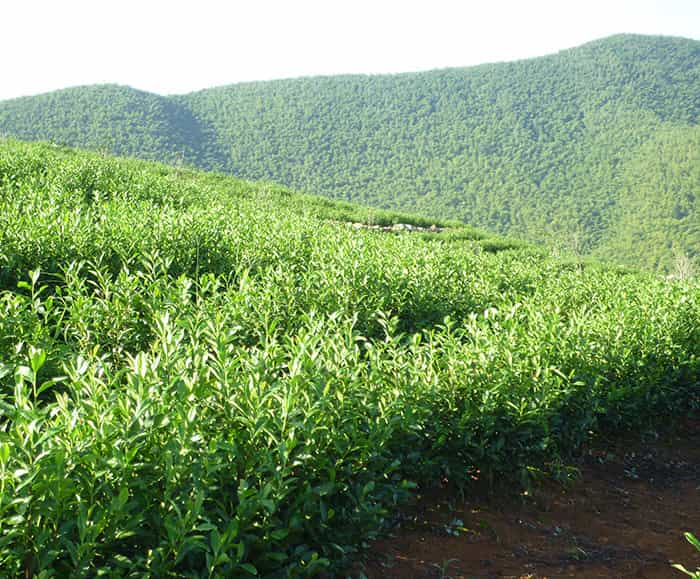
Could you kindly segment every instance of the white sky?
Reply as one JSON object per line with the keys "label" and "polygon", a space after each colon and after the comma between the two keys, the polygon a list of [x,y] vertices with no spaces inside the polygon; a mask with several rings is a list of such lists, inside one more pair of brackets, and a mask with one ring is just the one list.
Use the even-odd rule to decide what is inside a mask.
{"label": "white sky", "polygon": [[184,2],[177,0],[0,0],[0,100],[83,84],[116,83],[164,94],[187,92],[235,82],[325,74],[398,72],[474,64],[538,56],[620,32],[672,35],[700,39],[700,0],[403,0],[196,0]]}

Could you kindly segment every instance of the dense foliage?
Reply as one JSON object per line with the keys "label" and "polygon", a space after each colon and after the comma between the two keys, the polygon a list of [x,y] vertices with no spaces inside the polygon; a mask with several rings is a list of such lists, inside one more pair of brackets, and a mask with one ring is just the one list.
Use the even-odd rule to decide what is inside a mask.
{"label": "dense foliage", "polygon": [[345,220],[384,221],[407,218],[300,196],[279,187],[252,185],[224,176],[37,145],[0,141],[0,568],[9,576],[305,576],[346,564],[361,543],[374,535],[414,485],[448,478],[459,486],[475,477],[526,484],[539,473],[554,472],[590,435],[669,423],[700,403],[700,287],[697,282],[559,261],[460,228],[438,233],[393,232],[346,225]]}
{"label": "dense foliage", "polygon": [[550,242],[567,251],[669,270],[680,255],[700,261],[700,127],[700,42],[676,38],[621,35],[549,56],[525,61],[389,76],[348,76],[240,84],[167,98],[115,86],[79,88],[0,103],[0,131],[26,139],[42,139],[168,161],[180,161],[253,179],[267,179],[311,193],[437,217],[458,219],[473,225],[538,242]]}

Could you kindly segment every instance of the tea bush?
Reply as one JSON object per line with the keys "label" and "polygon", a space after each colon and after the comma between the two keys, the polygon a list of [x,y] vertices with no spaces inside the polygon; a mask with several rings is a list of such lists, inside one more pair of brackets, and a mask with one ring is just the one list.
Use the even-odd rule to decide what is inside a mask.
{"label": "tea bush", "polygon": [[[302,576],[340,568],[385,524],[393,509],[418,485],[446,477],[463,486],[474,474],[528,484],[533,473],[554,469],[593,434],[662,425],[698,407],[700,364],[700,289],[698,282],[549,259],[530,249],[483,250],[494,240],[459,232],[447,238],[346,227],[335,208],[279,188],[142,162],[113,159],[52,147],[0,141],[0,568],[10,576]],[[344,219],[363,221],[367,211],[343,204]]]}

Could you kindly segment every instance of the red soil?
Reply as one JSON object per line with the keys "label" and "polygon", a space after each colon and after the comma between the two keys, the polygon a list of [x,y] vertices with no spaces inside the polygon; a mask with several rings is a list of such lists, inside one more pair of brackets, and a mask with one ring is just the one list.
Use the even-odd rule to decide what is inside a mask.
{"label": "red soil", "polygon": [[551,482],[519,497],[503,498],[469,498],[460,502],[447,488],[424,495],[403,512],[392,536],[373,543],[365,564],[354,569],[353,575],[365,574],[368,578],[479,577],[514,577],[551,578],[568,577],[683,578],[683,574],[671,568],[671,563],[681,563],[690,570],[700,566],[700,556],[683,537],[684,530],[700,536],[700,421],[687,422],[680,433],[657,440],[620,443],[607,451],[587,450],[577,465],[581,476],[567,486]]}

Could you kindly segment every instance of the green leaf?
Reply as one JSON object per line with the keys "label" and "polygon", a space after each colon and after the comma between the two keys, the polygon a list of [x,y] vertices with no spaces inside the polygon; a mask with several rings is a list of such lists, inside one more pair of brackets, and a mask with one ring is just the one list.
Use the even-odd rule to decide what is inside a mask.
{"label": "green leaf", "polygon": [[63,382],[67,378],[64,376],[56,377],[46,381],[41,384],[37,389],[37,395],[39,395],[50,388],[59,383]]}
{"label": "green leaf", "polygon": [[256,567],[249,563],[245,563],[240,565],[240,567],[248,573],[257,576],[258,574]]}
{"label": "green leaf", "polygon": [[35,374],[38,373],[41,368],[44,364],[46,359],[46,353],[44,350],[30,346],[29,349],[29,355],[30,363],[31,367]]}
{"label": "green leaf", "polygon": [[696,550],[700,551],[700,540],[697,539],[693,534],[689,532],[684,532],[684,536],[688,542],[694,546]]}
{"label": "green leaf", "polygon": [[221,540],[220,534],[217,528],[213,528],[211,532],[209,541],[213,552],[218,553],[220,545],[220,538]]}
{"label": "green leaf", "polygon": [[287,529],[279,529],[272,531],[273,532],[269,535],[275,540],[280,541],[285,539],[289,534],[289,530]]}

